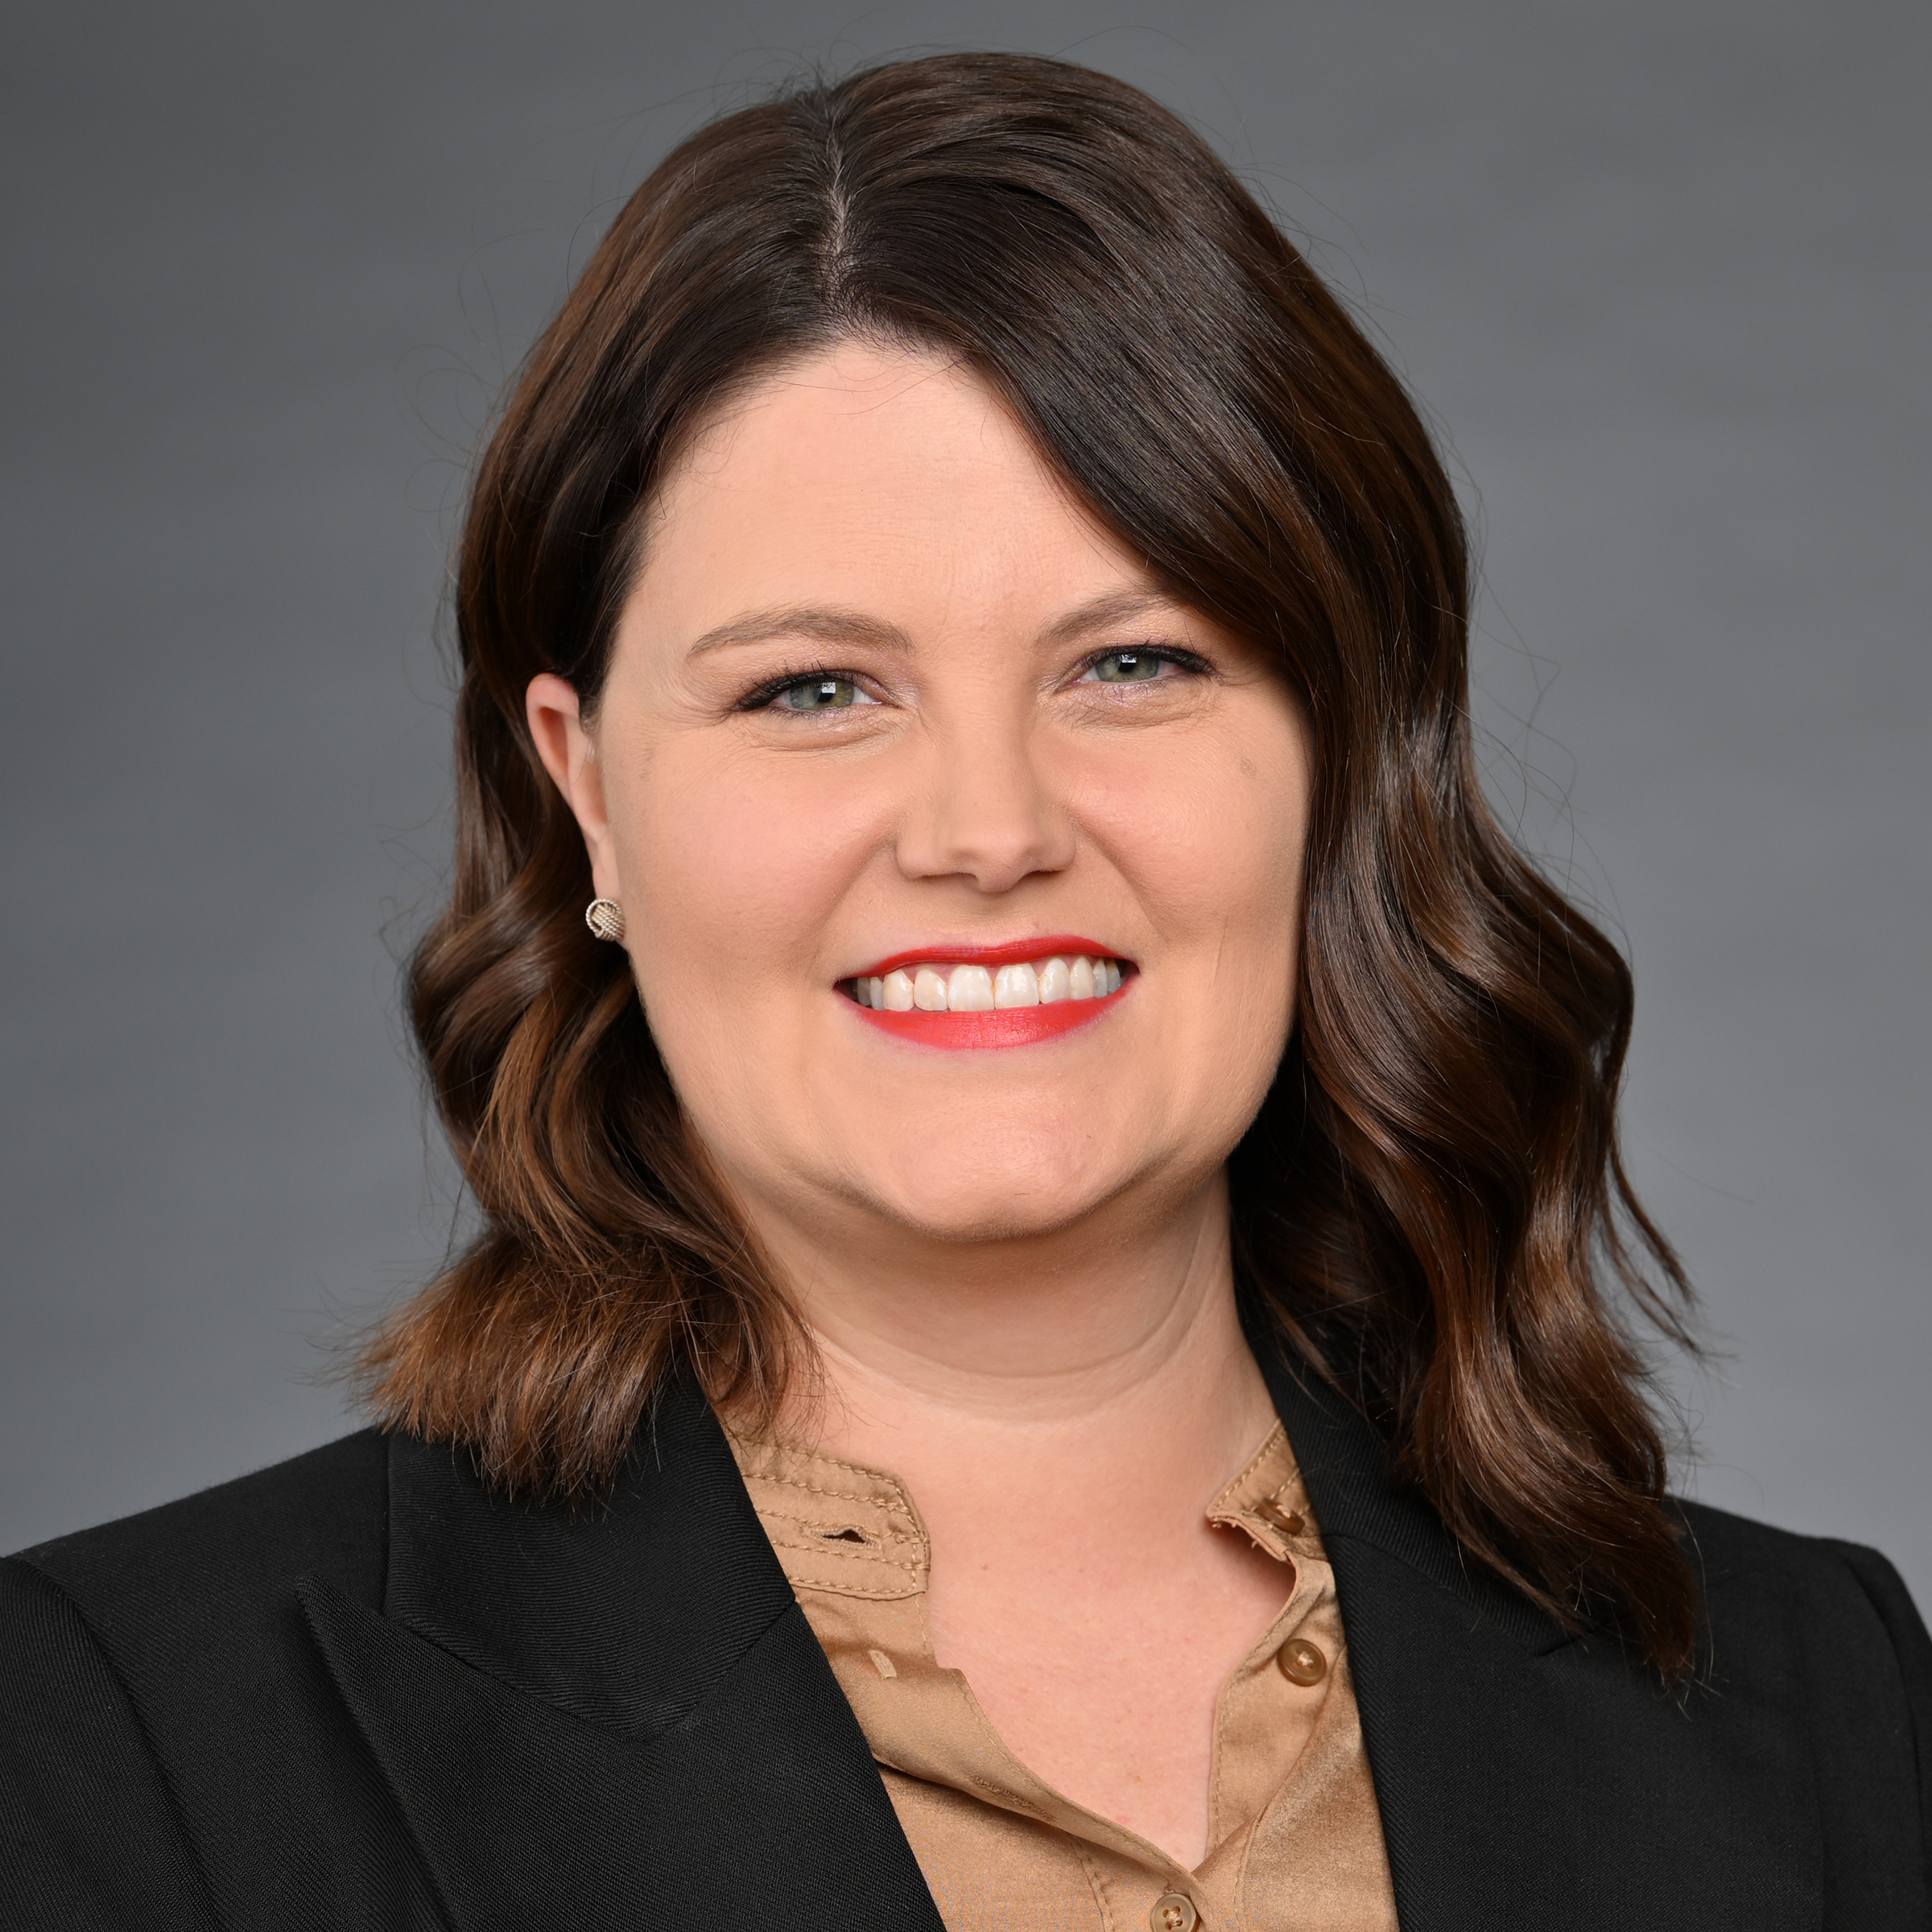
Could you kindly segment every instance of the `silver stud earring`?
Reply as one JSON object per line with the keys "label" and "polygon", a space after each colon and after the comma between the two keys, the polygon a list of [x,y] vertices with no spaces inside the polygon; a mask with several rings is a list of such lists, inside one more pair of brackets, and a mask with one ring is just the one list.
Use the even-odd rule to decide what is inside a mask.
{"label": "silver stud earring", "polygon": [[621,907],[615,901],[599,896],[592,899],[585,910],[585,920],[589,931],[599,939],[615,943],[622,941],[625,933],[625,920]]}

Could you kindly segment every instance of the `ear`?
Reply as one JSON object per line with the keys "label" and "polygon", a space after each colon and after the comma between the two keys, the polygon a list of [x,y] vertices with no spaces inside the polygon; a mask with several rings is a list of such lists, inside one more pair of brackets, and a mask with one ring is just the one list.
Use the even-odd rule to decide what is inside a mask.
{"label": "ear", "polygon": [[531,680],[526,696],[526,720],[539,756],[578,823],[589,858],[595,890],[601,896],[619,898],[618,883],[595,740],[582,719],[578,695],[570,683],[554,674],[543,672]]}

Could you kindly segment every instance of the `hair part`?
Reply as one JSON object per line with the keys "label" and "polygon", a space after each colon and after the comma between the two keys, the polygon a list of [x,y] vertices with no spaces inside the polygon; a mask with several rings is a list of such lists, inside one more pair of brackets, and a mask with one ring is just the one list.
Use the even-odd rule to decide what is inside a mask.
{"label": "hair part", "polygon": [[768,1418],[812,1352],[787,1299],[693,1141],[619,951],[585,931],[589,867],[576,824],[537,757],[523,715],[529,680],[553,671],[595,705],[650,506],[676,457],[730,397],[781,361],[856,336],[959,355],[997,390],[1071,491],[1185,604],[1275,653],[1310,716],[1317,748],[1296,1029],[1268,1099],[1230,1163],[1232,1228],[1245,1313],[1350,1395],[1468,1554],[1575,1629],[1615,1632],[1666,1675],[1691,1657],[1696,1606],[1630,1311],[1686,1345],[1688,1289],[1674,1256],[1634,1198],[1618,1154],[1615,1111],[1632,1016],[1632,980],[1617,949],[1513,847],[1484,803],[1468,720],[1468,550],[1453,492],[1415,409],[1360,329],[1228,168],[1177,118],[1121,81],[1047,59],[976,53],[908,61],[808,85],[716,121],[677,147],[628,201],[524,366],[480,464],[457,568],[456,839],[452,898],[411,961],[409,1010],[440,1116],[485,1220],[476,1243],[376,1332],[361,1360],[374,1410],[386,1423],[470,1447],[493,1482],[526,1493],[591,1496],[614,1474],[653,1390],[681,1365],[718,1402]]}

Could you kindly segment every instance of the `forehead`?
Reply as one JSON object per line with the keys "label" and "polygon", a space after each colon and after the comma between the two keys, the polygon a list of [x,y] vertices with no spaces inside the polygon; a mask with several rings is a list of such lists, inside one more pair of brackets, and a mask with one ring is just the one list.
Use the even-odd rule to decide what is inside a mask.
{"label": "forehead", "polygon": [[1145,570],[1064,487],[994,389],[966,365],[936,353],[848,341],[783,365],[749,385],[696,436],[665,480],[648,527],[632,599],[639,618],[679,631],[708,629],[731,609],[799,600],[876,607],[880,617],[912,631],[965,617],[1051,619],[1051,609],[1110,591],[1154,588]]}

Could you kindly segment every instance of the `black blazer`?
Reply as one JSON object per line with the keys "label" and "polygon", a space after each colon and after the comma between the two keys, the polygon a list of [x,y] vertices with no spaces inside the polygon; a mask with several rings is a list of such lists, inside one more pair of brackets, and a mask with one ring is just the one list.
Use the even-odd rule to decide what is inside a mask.
{"label": "black blazer", "polygon": [[[667,1393],[609,1512],[585,1520],[491,1500],[462,1457],[407,1437],[361,1433],[261,1474],[0,1564],[0,1923],[9,1928],[449,1928],[461,1932],[573,1932],[579,1927],[939,1930],[939,1922],[857,1724],[772,1554],[712,1412],[684,1387]],[[1575,1928],[1926,1930],[1932,1757],[1932,1642],[1894,1570],[1878,1554],[1686,1506],[1706,1591],[1712,1662],[1692,1688],[1666,1695],[1608,1645],[1573,1642],[1523,1601],[1470,1577],[1434,1515],[1385,1483],[1379,1444],[1344,1404],[1277,1367],[1269,1377],[1332,1558],[1404,1932]]]}

